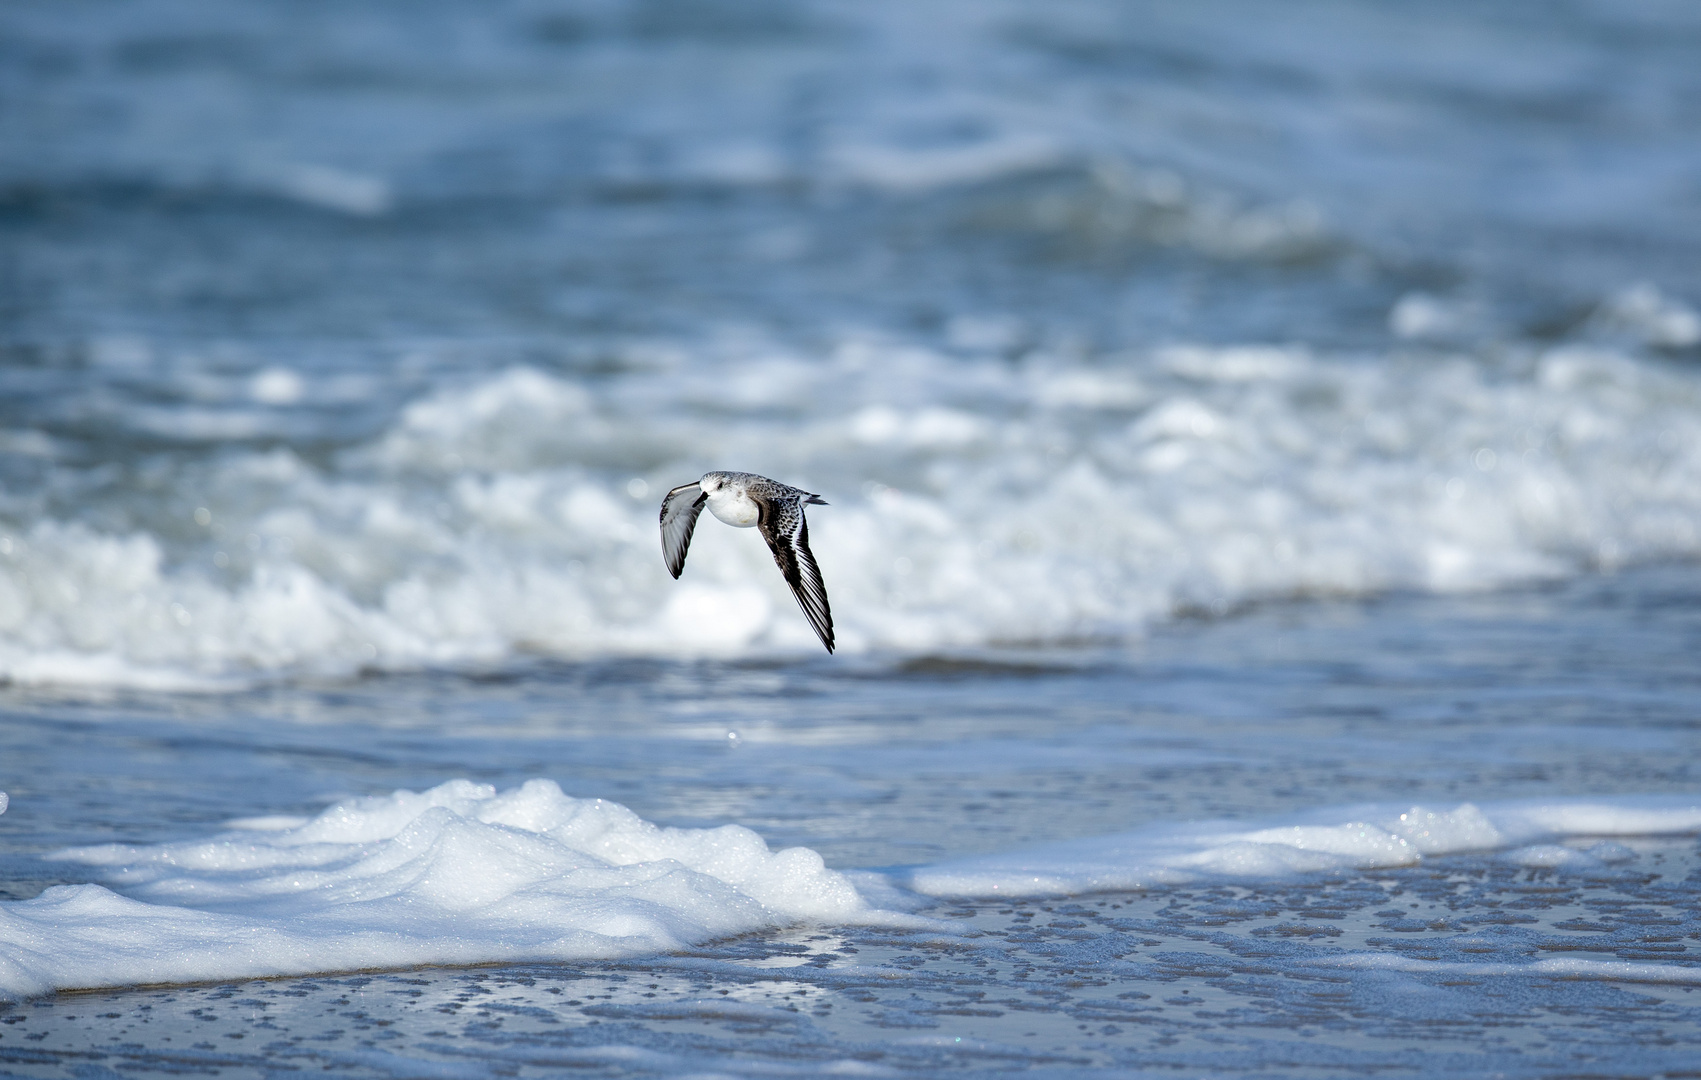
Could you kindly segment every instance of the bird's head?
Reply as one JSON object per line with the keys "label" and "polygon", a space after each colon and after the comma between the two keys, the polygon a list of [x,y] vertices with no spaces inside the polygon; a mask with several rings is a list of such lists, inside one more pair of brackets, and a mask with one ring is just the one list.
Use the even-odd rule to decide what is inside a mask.
{"label": "bird's head", "polygon": [[701,489],[707,493],[715,493],[727,484],[728,479],[723,473],[711,472],[704,475],[700,482]]}

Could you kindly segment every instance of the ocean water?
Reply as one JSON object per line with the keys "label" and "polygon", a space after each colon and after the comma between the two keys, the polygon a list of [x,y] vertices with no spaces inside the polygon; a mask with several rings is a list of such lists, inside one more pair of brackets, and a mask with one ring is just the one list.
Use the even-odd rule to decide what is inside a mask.
{"label": "ocean water", "polygon": [[[1680,1074],[1701,1057],[1701,779],[1692,774],[1701,735],[1701,126],[1701,15],[1681,4],[1480,5],[702,2],[357,3],[20,0],[0,10],[0,1038],[0,1068],[19,1075],[840,1075],[1643,1076]],[[840,652],[823,654],[755,534],[703,523],[680,582],[662,567],[655,520],[661,493],[712,468],[753,470],[822,493],[809,530],[834,607]]]}

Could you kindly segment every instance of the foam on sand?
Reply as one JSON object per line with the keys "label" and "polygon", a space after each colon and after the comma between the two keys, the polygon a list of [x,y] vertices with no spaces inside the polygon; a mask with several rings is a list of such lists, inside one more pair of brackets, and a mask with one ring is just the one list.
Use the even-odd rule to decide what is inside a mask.
{"label": "foam on sand", "polygon": [[935,897],[1041,897],[1214,881],[1247,881],[1329,871],[1374,869],[1416,864],[1426,857],[1477,851],[1506,851],[1504,858],[1517,865],[1579,873],[1603,872],[1620,859],[1621,846],[1601,843],[1586,850],[1545,842],[1560,838],[1701,833],[1701,797],[1559,801],[1507,801],[1441,808],[1390,804],[1320,810],[1278,823],[1219,822],[1153,825],[1116,835],[1061,842],[1019,851],[949,861],[910,870],[900,878],[907,888]]}
{"label": "foam on sand", "polygon": [[0,994],[18,997],[65,989],[495,961],[603,959],[670,951],[705,941],[804,921],[844,923],[879,919],[850,884],[807,848],[771,851],[756,833],[734,824],[712,829],[663,829],[610,801],[567,798],[551,781],[535,780],[508,792],[458,779],[422,793],[405,792],[338,803],[310,820],[254,819],[204,841],[148,846],[111,845],[64,850],[56,857],[85,865],[123,894],[96,884],[54,886],[32,900],[0,904]]}

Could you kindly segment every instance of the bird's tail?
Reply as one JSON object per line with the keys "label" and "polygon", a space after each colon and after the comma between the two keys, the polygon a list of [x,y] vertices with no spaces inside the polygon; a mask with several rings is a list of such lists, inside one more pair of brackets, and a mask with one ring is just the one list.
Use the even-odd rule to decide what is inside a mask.
{"label": "bird's tail", "polygon": [[825,500],[814,494],[810,494],[808,498],[804,500],[806,504],[829,505]]}

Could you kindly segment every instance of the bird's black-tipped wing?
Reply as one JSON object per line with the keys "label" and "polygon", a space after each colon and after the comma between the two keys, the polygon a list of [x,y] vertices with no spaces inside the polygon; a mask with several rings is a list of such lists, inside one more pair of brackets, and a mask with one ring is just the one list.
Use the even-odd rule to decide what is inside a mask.
{"label": "bird's black-tipped wing", "polygon": [[694,482],[671,489],[665,497],[660,511],[660,524],[662,547],[665,563],[675,580],[680,577],[698,517],[707,499],[707,494],[702,492],[699,483]]}
{"label": "bird's black-tipped wing", "polygon": [[758,525],[784,578],[792,590],[808,620],[829,653],[834,652],[834,629],[828,598],[817,564],[808,544],[808,532],[801,499],[794,497],[759,500],[762,512]]}

